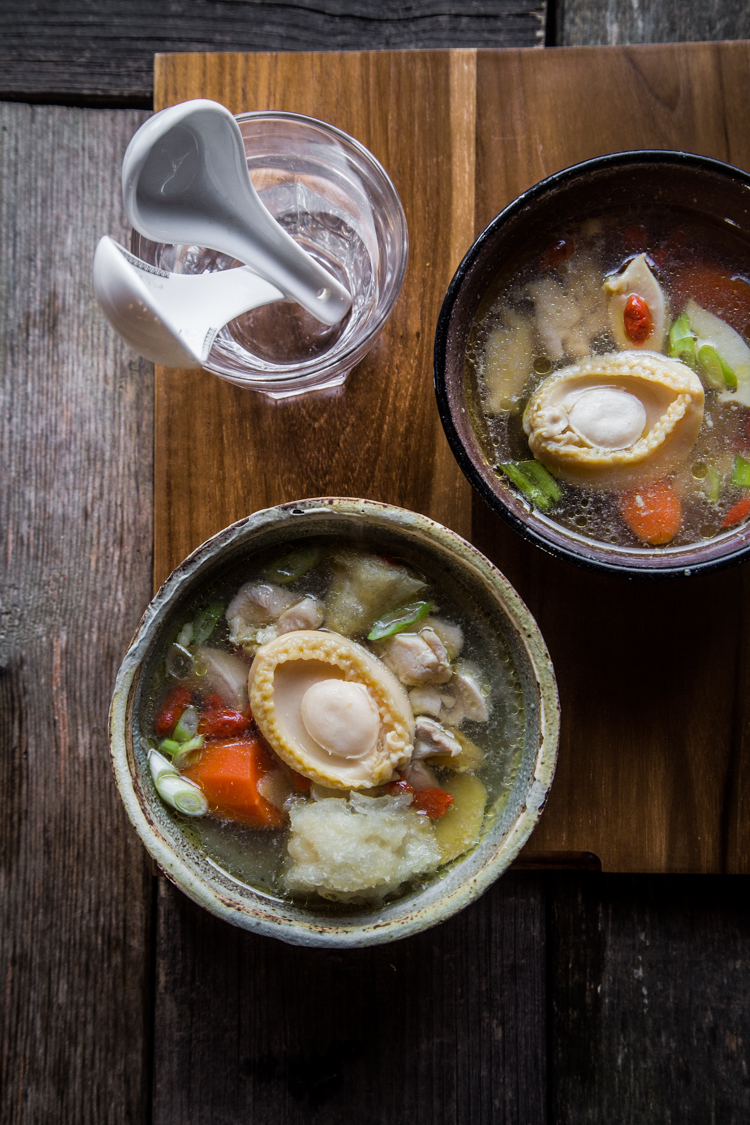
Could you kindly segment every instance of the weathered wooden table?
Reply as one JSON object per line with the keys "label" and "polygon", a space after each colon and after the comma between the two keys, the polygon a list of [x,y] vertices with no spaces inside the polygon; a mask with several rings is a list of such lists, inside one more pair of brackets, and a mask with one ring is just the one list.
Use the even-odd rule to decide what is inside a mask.
{"label": "weathered wooden table", "polygon": [[[745,1122],[750,1115],[747,1069],[750,924],[745,875],[637,876],[518,869],[450,924],[392,947],[340,954],[297,950],[226,927],[197,909],[153,871],[122,812],[109,774],[104,723],[114,671],[158,575],[208,531],[247,511],[248,495],[223,491],[208,514],[165,537],[164,448],[170,387],[124,348],[101,319],[90,291],[90,259],[100,233],[126,238],[117,182],[122,151],[150,105],[153,50],[318,49],[535,46],[544,39],[544,6],[496,0],[452,9],[448,3],[300,5],[293,19],[281,4],[205,3],[106,5],[6,3],[0,4],[0,94],[21,104],[0,104],[0,267],[2,276],[4,577],[0,615],[0,829],[3,1014],[0,1035],[1,1122],[350,1122],[655,1122]],[[674,734],[686,743],[685,771],[673,766],[677,794],[622,862],[622,839],[606,853],[606,815],[613,807],[590,755],[588,782],[602,810],[586,824],[568,815],[578,780],[569,744],[536,855],[592,849],[611,871],[746,871],[747,776],[743,773],[746,577],[744,566],[722,579],[702,580],[718,597],[718,612],[701,602],[687,627],[685,591],[651,593],[648,607],[677,638],[663,679],[674,710],[645,731],[634,718],[625,734],[636,754]],[[748,166],[743,116],[718,138],[704,109],[720,94],[723,113],[742,101],[747,49],[668,55],[624,51],[580,56],[604,97],[628,98],[636,78],[647,131],[677,145],[688,127],[718,155]],[[510,57],[485,77],[503,120],[516,120],[517,103],[549,98],[536,150],[518,142],[518,166],[496,190],[507,193],[545,173],[562,140],[543,129],[594,113],[567,82],[565,54],[539,51]],[[608,23],[579,0],[547,14],[547,44],[748,36],[748,14],[739,2],[644,11],[640,29],[629,5],[608,5]],[[473,537],[496,557],[537,613],[553,649],[565,650],[554,585],[585,598],[580,575],[513,542],[475,506]],[[731,749],[717,774],[686,735],[697,726]],[[570,713],[589,714],[576,666],[559,669]],[[639,823],[638,796],[617,773],[608,775],[624,817]],[[463,236],[461,209],[430,301],[438,301]],[[481,226],[498,204],[482,175],[476,181],[474,224]],[[641,604],[628,587],[615,611],[622,633]],[[414,368],[426,383],[432,325],[425,323]],[[207,402],[233,390],[196,375]],[[623,104],[623,130],[631,140],[632,104]],[[705,678],[689,656],[704,648]],[[593,712],[604,738],[607,707]]]}

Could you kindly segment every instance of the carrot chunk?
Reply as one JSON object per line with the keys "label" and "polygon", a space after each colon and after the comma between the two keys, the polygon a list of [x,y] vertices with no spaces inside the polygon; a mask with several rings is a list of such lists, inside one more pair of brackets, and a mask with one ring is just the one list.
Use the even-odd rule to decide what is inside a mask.
{"label": "carrot chunk", "polygon": [[732,274],[710,263],[702,263],[689,266],[680,272],[675,281],[674,289],[686,297],[691,297],[702,307],[724,320],[744,337],[750,328],[750,282],[741,276]]}
{"label": "carrot chunk", "polygon": [[662,545],[671,541],[679,530],[682,522],[682,508],[680,499],[670,483],[662,481],[642,486],[623,493],[620,499],[620,510],[631,531],[641,540],[651,545]]}
{"label": "carrot chunk", "polygon": [[730,508],[723,519],[721,526],[722,529],[727,529],[739,523],[750,515],[750,497],[745,497]]}
{"label": "carrot chunk", "polygon": [[430,787],[415,792],[413,802],[415,807],[426,814],[431,819],[437,819],[443,816],[455,798],[442,788]]}
{"label": "carrot chunk", "polygon": [[260,828],[274,829],[283,827],[285,820],[283,812],[267,800],[259,791],[258,784],[263,776],[275,768],[269,752],[259,738],[245,739],[227,739],[208,744],[197,763],[183,771],[185,777],[194,782],[202,789],[212,812],[219,816]]}

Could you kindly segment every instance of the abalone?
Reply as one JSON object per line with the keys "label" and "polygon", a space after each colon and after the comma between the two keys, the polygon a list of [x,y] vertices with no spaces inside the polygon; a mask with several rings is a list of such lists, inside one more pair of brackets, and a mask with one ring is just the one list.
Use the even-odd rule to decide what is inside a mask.
{"label": "abalone", "polygon": [[703,420],[704,392],[699,377],[682,362],[648,351],[632,350],[590,357],[553,373],[538,387],[527,404],[523,422],[532,453],[556,475],[573,484],[596,489],[624,488],[665,475],[688,455],[696,440]]}
{"label": "abalone", "polygon": [[253,717],[274,751],[297,772],[326,787],[342,789],[366,789],[387,782],[409,759],[413,749],[414,719],[406,692],[393,674],[380,661],[356,642],[326,631],[304,630],[282,635],[259,648],[249,672],[248,688]]}

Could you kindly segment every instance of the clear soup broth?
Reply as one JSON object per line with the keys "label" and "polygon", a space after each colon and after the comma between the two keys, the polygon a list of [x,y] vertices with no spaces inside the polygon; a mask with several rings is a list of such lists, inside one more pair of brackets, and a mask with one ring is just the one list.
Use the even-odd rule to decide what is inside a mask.
{"label": "clear soup broth", "polygon": [[337,909],[372,906],[418,889],[471,848],[501,812],[520,769],[524,747],[525,717],[522,689],[506,643],[466,589],[427,567],[419,557],[384,556],[364,541],[322,538],[303,539],[256,555],[201,592],[181,616],[158,659],[148,695],[141,748],[172,827],[224,875],[270,896]]}
{"label": "clear soup broth", "polygon": [[708,540],[744,522],[750,514],[750,246],[740,232],[680,210],[659,208],[611,212],[561,229],[511,274],[501,275],[485,297],[473,322],[466,353],[466,381],[473,390],[477,433],[496,471],[537,510],[573,533],[622,548],[680,547]]}

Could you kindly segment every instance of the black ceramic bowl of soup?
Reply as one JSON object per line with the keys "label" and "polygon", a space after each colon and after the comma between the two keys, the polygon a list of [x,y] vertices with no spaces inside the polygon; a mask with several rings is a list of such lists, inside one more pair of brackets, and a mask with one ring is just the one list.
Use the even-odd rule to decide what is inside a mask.
{"label": "black ceramic bowl of soup", "polygon": [[750,175],[727,164],[693,154],[657,150],[616,153],[572,166],[534,185],[492,220],[468,251],[448,289],[437,325],[434,364],[438,408],[451,448],[467,478],[492,509],[524,537],[554,555],[600,571],[629,575],[687,575],[741,561],[750,549]]}

